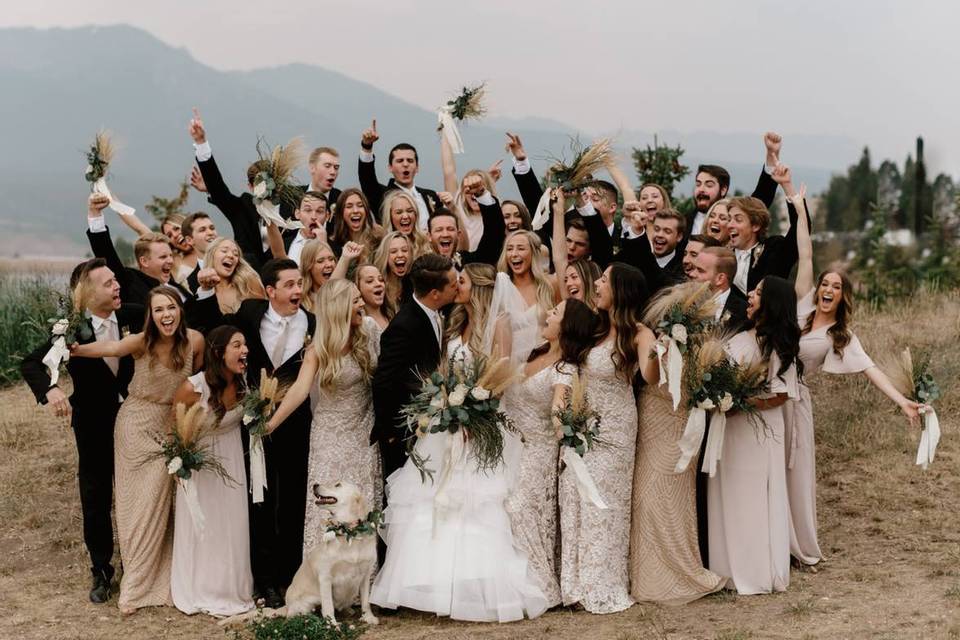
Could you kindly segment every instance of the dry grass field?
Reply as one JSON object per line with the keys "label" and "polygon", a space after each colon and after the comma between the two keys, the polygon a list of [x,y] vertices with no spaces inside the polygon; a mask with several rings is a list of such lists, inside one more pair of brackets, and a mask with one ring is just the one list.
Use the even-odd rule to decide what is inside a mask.
{"label": "dry grass field", "polygon": [[[372,640],[428,638],[563,638],[628,640],[646,638],[741,640],[752,638],[960,638],[960,445],[958,441],[960,350],[958,323],[960,301],[956,296],[921,296],[893,311],[859,314],[856,329],[871,354],[906,345],[932,353],[934,371],[946,395],[938,408],[944,433],[935,463],[926,473],[913,464],[918,433],[910,433],[894,407],[860,377],[821,377],[814,386],[817,427],[821,544],[828,557],[816,573],[794,572],[788,593],[744,598],[724,593],[679,608],[639,605],[621,614],[602,616],[564,610],[549,613],[536,620],[502,626],[457,623],[411,612],[381,617],[381,625],[363,636]],[[75,478],[75,452],[71,432],[37,407],[23,384],[0,392],[0,608],[0,639],[85,639],[224,638],[224,634],[209,617],[187,617],[172,609],[145,610],[123,619],[114,604],[95,606],[87,602],[88,576]]]}

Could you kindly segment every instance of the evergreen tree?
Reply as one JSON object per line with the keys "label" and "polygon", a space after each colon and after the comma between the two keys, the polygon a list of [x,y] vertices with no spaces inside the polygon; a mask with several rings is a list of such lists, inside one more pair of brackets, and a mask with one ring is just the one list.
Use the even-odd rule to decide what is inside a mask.
{"label": "evergreen tree", "polygon": [[662,186],[672,198],[674,185],[690,173],[690,168],[680,162],[684,151],[680,146],[670,147],[659,143],[657,136],[654,136],[654,146],[647,145],[645,149],[634,148],[632,154],[633,161],[640,184],[653,183]]}

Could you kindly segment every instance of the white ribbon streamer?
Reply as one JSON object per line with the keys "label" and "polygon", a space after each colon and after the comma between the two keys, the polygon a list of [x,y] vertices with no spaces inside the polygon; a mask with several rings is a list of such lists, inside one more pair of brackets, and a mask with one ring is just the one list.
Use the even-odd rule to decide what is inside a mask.
{"label": "white ribbon streamer", "polygon": [[262,436],[254,434],[251,436],[249,449],[250,461],[250,487],[249,489],[253,496],[252,500],[255,505],[264,502],[264,491],[267,487],[264,449]]}
{"label": "white ribbon streamer", "polygon": [[686,470],[690,462],[699,452],[704,436],[706,425],[706,411],[698,406],[689,410],[688,419],[683,434],[677,444],[681,453],[674,470],[675,473],[681,473]]}
{"label": "white ribbon streamer", "polygon": [[717,463],[721,460],[726,422],[726,416],[724,412],[716,411],[711,414],[711,422],[701,471],[709,474],[710,478],[716,475]]}
{"label": "white ribbon streamer", "polygon": [[184,500],[190,513],[193,524],[200,537],[203,537],[205,525],[205,518],[199,503],[196,486],[192,479],[186,479],[180,478],[179,481],[183,490]]}
{"label": "white ribbon streamer", "polygon": [[582,499],[591,501],[598,509],[607,509],[608,507],[602,498],[585,464],[580,456],[570,447],[562,447],[563,451],[561,458],[568,468],[574,473],[577,489],[579,494]]}
{"label": "white ribbon streamer", "polygon": [[[660,372],[659,386],[667,383],[669,392],[673,400],[673,410],[676,411],[679,405],[682,393],[681,385],[682,381],[683,362],[682,355],[676,342],[673,338],[667,337],[667,347],[661,342],[657,342],[655,346]],[[664,367],[663,358],[664,354],[668,355],[667,367]]]}
{"label": "white ribbon streamer", "polygon": [[454,154],[462,154],[464,151],[463,141],[455,120],[452,116],[449,107],[440,107],[437,112],[439,126],[442,134],[450,146]]}
{"label": "white ribbon streamer", "polygon": [[56,385],[59,378],[59,370],[61,363],[69,361],[70,354],[65,342],[64,336],[58,336],[53,342],[50,348],[41,361],[48,369],[50,373],[50,386]]}
{"label": "white ribbon streamer", "polygon": [[534,231],[538,231],[545,225],[549,218],[551,199],[551,189],[545,189],[536,207],[531,225]]}
{"label": "white ribbon streamer", "polygon": [[941,433],[938,419],[933,408],[928,406],[923,406],[920,410],[924,420],[924,427],[921,436],[916,459],[916,464],[921,466],[925,471],[933,461]]}
{"label": "white ribbon streamer", "polygon": [[435,534],[437,524],[443,522],[448,515],[459,510],[462,501],[451,496],[448,485],[455,465],[466,455],[466,449],[464,435],[461,430],[457,432],[448,434],[437,488],[433,502],[434,507],[433,530]]}
{"label": "white ribbon streamer", "polygon": [[106,196],[110,201],[108,207],[120,215],[125,216],[129,216],[135,214],[135,209],[121,202],[113,197],[107,185],[105,177],[101,177],[93,184],[93,192]]}
{"label": "white ribbon streamer", "polygon": [[286,220],[279,214],[280,206],[267,200],[263,200],[258,204],[256,204],[256,209],[258,213],[265,222],[276,224],[279,229],[299,229],[303,226],[299,221],[291,220]]}

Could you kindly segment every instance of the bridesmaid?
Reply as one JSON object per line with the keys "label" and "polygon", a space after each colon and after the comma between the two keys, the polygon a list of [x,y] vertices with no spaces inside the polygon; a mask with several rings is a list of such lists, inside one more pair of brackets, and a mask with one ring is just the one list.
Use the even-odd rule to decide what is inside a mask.
{"label": "bridesmaid", "polygon": [[671,605],[683,604],[722,589],[724,579],[703,567],[698,544],[696,501],[696,461],[692,462],[682,474],[674,471],[680,452],[677,446],[686,425],[687,411],[682,407],[674,411],[671,397],[665,386],[659,386],[659,367],[655,358],[643,357],[652,351],[657,336],[647,327],[657,326],[662,317],[652,317],[648,311],[638,335],[638,352],[641,358],[641,373],[646,384],[639,393],[637,457],[634,473],[630,558],[631,595],[638,601],[648,601]]}
{"label": "bridesmaid", "polygon": [[395,311],[386,302],[385,296],[386,292],[386,286],[384,277],[380,271],[375,265],[368,263],[358,265],[354,272],[353,281],[360,292],[364,303],[364,314],[377,324],[379,331],[385,330]]}
{"label": "bridesmaid", "polygon": [[209,247],[204,257],[204,268],[198,272],[197,279],[199,285],[198,298],[188,300],[185,306],[188,325],[204,334],[224,323],[224,316],[236,312],[244,300],[251,298],[265,299],[265,293],[257,273],[243,258],[239,247],[232,239],[221,237],[214,241]]}
{"label": "bridesmaid", "polygon": [[529,570],[538,581],[550,608],[559,605],[561,600],[555,557],[557,538],[557,491],[559,446],[552,422],[554,409],[563,406],[564,391],[570,387],[570,375],[563,373],[568,365],[577,369],[583,366],[593,342],[597,321],[595,314],[584,303],[571,299],[559,304],[548,312],[542,334],[546,342],[532,352],[522,370],[523,380],[509,391],[504,399],[505,409],[525,438],[513,491],[506,502],[515,544],[527,556]]}
{"label": "bridesmaid", "polygon": [[172,499],[174,485],[163,461],[158,459],[143,463],[144,457],[156,450],[155,434],[171,427],[173,397],[176,390],[191,373],[202,366],[204,342],[200,333],[186,327],[180,294],[169,286],[157,286],[150,291],[143,332],[130,335],[118,341],[99,341],[71,347],[71,357],[121,357],[132,355],[135,360],[134,374],[129,386],[129,395],[120,408],[115,425],[115,509],[120,550],[123,566],[118,605],[122,613],[129,614],[142,607],[171,605],[171,566],[173,539]]}
{"label": "bridesmaid", "polygon": [[430,240],[422,231],[418,220],[419,212],[417,205],[409,194],[399,189],[394,189],[385,194],[381,208],[381,225],[387,235],[397,232],[409,241],[413,251],[413,258],[431,251]]}
{"label": "bridesmaid", "polygon": [[768,370],[769,393],[752,401],[759,413],[756,423],[744,414],[728,414],[722,451],[716,475],[708,479],[709,558],[712,571],[728,579],[725,586],[745,595],[785,591],[789,583],[789,511],[784,460],[784,426],[782,406],[790,398],[798,398],[798,378],[802,377],[803,365],[799,358],[800,330],[796,321],[796,297],[789,282],[776,276],[766,276],[748,296],[747,330],[735,335],[726,346],[729,355],[742,365],[764,362]]}
{"label": "bridesmaid", "polygon": [[371,509],[381,509],[382,493],[380,458],[375,445],[370,445],[369,435],[374,421],[370,382],[377,362],[380,330],[375,321],[364,315],[364,302],[357,287],[347,280],[337,279],[324,285],[317,298],[318,318],[312,348],[307,350],[298,377],[267,424],[268,431],[272,432],[306,399],[314,386],[319,390],[310,431],[308,479],[304,495],[306,510],[303,552],[309,551],[319,541],[325,512],[316,505],[312,490],[314,484],[329,485],[341,481],[353,482],[362,490]]}
{"label": "bridesmaid", "polygon": [[396,314],[404,297],[404,282],[414,258],[412,245],[408,239],[399,232],[394,231],[386,235],[382,241],[374,257],[374,263],[384,277],[386,287],[385,296],[385,304],[390,311],[391,317]]}
{"label": "bridesmaid", "polygon": [[636,342],[640,320],[639,310],[647,303],[648,293],[642,273],[636,268],[618,262],[608,267],[596,284],[596,298],[600,316],[597,343],[588,354],[583,371],[588,401],[602,417],[601,434],[611,446],[597,448],[585,454],[583,460],[608,508],[603,511],[579,496],[571,469],[566,469],[559,477],[559,502],[561,526],[561,592],[564,605],[579,603],[588,611],[594,613],[610,613],[625,610],[635,603],[630,595],[628,570],[632,483],[636,442],[637,416],[632,384],[639,365]]}
{"label": "bridesmaid", "polygon": [[248,349],[243,334],[233,326],[221,325],[208,333],[204,358],[205,370],[193,375],[180,385],[173,399],[174,407],[181,402],[188,408],[199,402],[218,423],[216,430],[208,435],[205,444],[219,460],[230,479],[226,480],[209,471],[200,470],[192,476],[205,520],[202,536],[193,526],[181,485],[177,487],[176,512],[181,516],[175,519],[171,584],[173,602],[180,611],[189,614],[201,612],[216,616],[230,616],[245,612],[255,606],[251,597],[254,588],[250,560],[246,472],[241,436],[243,379],[246,371]]}
{"label": "bridesmaid", "polygon": [[333,230],[328,242],[338,256],[346,244],[352,241],[362,246],[362,256],[366,259],[372,258],[384,234],[381,226],[375,221],[367,200],[359,188],[348,188],[342,192],[337,201],[334,215]]}
{"label": "bridesmaid", "polygon": [[572,298],[583,302],[589,306],[591,310],[596,311],[595,284],[601,277],[600,268],[593,262],[586,258],[581,258],[567,264],[563,272],[563,284],[561,288],[561,298],[566,299]]}
{"label": "bridesmaid", "polygon": [[[789,201],[797,208],[799,215],[797,219],[798,264],[795,290],[798,300],[798,323],[801,328],[800,355],[807,376],[820,370],[834,374],[863,373],[871,383],[898,405],[913,427],[919,424],[919,404],[902,396],[864,351],[859,340],[849,327],[853,313],[853,288],[847,276],[834,270],[821,273],[814,283],[813,250],[803,194],[795,192],[786,167],[777,167],[774,177],[786,174],[782,184]],[[815,444],[811,394],[805,378],[799,385],[799,398],[784,404],[786,472],[791,518],[790,543],[791,556],[802,565],[816,565],[823,557],[817,538]]]}

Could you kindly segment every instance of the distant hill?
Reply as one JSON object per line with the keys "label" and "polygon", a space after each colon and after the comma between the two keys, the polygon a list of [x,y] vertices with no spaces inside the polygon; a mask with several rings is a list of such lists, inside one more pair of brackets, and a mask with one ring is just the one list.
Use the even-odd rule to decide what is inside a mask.
{"label": "distant hill", "polygon": [[[83,235],[88,188],[81,176],[85,162],[82,153],[100,127],[112,129],[121,148],[112,168],[111,186],[123,200],[140,209],[152,194],[172,196],[192,165],[192,145],[185,129],[193,106],[201,108],[213,149],[229,184],[238,191],[243,188],[244,168],[254,158],[257,135],[274,144],[302,134],[309,146],[326,145],[339,148],[344,162],[339,187],[356,184],[356,154],[360,133],[375,116],[381,136],[378,170],[385,177],[385,151],[396,142],[407,141],[417,145],[423,168],[419,183],[440,187],[439,149],[433,112],[391,96],[373,86],[323,68],[299,64],[241,72],[221,72],[199,63],[187,51],[169,46],[144,31],[128,26],[41,30],[25,28],[0,29],[0,119],[5,125],[0,168],[0,255],[82,255],[88,250]],[[504,156],[503,133],[507,128],[520,132],[540,174],[547,156],[560,155],[575,129],[558,122],[532,116],[520,119],[494,118],[462,128],[468,153],[458,157],[459,168],[484,167]],[[750,191],[763,156],[759,131],[749,134],[661,133],[661,140],[683,144],[688,151],[685,161],[693,166],[702,161],[718,162],[730,169],[735,185]],[[787,139],[793,169],[814,191],[826,186],[830,173],[854,162],[860,151],[854,142],[845,138],[798,136]],[[651,143],[653,135],[639,131],[614,132],[626,155],[630,146]],[[517,195],[508,174],[500,184],[502,194]],[[195,192],[189,207],[214,210]],[[593,134],[582,131],[581,138],[588,141]],[[112,229],[120,229],[117,220],[109,220]]]}

